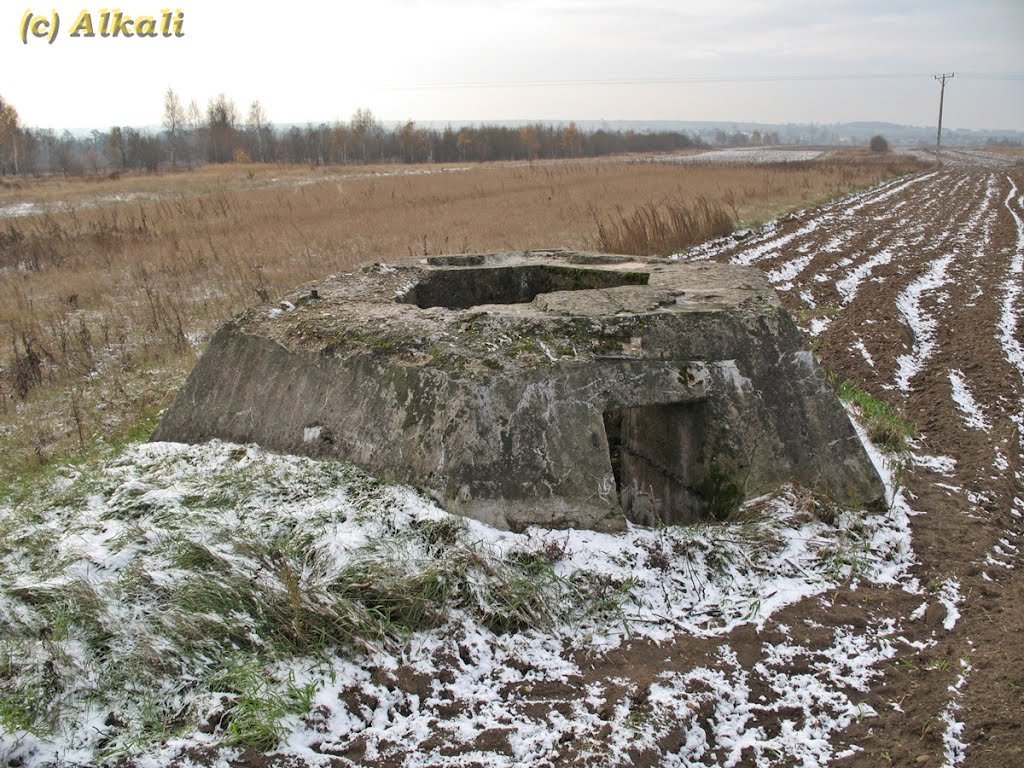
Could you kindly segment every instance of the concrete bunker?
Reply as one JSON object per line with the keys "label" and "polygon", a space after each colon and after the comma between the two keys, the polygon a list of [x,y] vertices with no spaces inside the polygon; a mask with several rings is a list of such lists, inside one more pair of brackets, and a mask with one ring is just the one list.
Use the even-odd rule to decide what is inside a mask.
{"label": "concrete bunker", "polygon": [[256,307],[220,329],[159,425],[153,439],[196,442],[213,438],[259,443],[276,451],[346,459],[385,478],[415,484],[451,511],[515,531],[531,525],[617,530],[630,521],[644,525],[679,524],[725,516],[743,500],[792,481],[807,485],[849,507],[873,504],[885,491],[840,404],[765,278],[756,269],[558,250],[464,255],[382,264],[301,287],[278,306]]}

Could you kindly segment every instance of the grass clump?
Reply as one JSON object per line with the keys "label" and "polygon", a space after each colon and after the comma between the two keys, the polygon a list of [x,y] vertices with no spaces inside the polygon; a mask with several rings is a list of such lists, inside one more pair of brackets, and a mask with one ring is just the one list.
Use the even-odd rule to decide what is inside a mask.
{"label": "grass clump", "polygon": [[860,415],[869,439],[876,445],[892,453],[901,453],[908,450],[908,441],[916,435],[916,425],[903,417],[891,406],[847,380],[835,387],[840,400],[854,406]]}
{"label": "grass clump", "polygon": [[257,658],[240,653],[229,660],[208,682],[219,693],[220,707],[206,720],[222,733],[222,741],[227,745],[247,746],[262,751],[271,751],[286,733],[284,722],[288,716],[309,713],[317,687],[315,682],[299,685],[293,673],[280,683],[268,677],[266,670]]}

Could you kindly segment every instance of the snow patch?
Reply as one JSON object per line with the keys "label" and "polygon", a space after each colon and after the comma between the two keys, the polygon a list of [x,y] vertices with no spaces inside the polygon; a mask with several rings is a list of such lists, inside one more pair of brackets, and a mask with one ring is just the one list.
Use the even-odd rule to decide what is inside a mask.
{"label": "snow patch", "polygon": [[897,307],[910,329],[913,336],[912,353],[900,355],[897,360],[896,386],[903,391],[909,391],[910,380],[920,372],[935,349],[935,333],[938,321],[925,311],[922,305],[924,296],[939,289],[947,282],[946,273],[953,260],[953,254],[947,254],[931,263],[929,270],[909,286],[896,300]]}
{"label": "snow patch", "polygon": [[991,425],[985,417],[980,406],[974,398],[968,387],[962,371],[955,369],[950,371],[949,378],[952,390],[952,397],[961,412],[961,416],[965,424],[969,427],[987,432],[991,431]]}
{"label": "snow patch", "polygon": [[938,600],[946,608],[946,615],[943,621],[943,626],[947,631],[951,631],[960,617],[960,613],[958,607],[963,601],[960,589],[960,582],[955,578],[952,577],[945,580],[939,589]]}
{"label": "snow patch", "polygon": [[854,344],[854,348],[857,349],[870,367],[874,368],[875,364],[873,358],[867,349],[862,339],[858,338]]}
{"label": "snow patch", "polygon": [[870,276],[877,267],[891,263],[893,256],[889,250],[883,250],[852,270],[844,277],[836,282],[836,288],[842,296],[842,302],[844,306],[850,304],[854,299],[861,283]]}
{"label": "snow patch", "polygon": [[946,761],[944,768],[955,768],[965,760],[968,745],[961,738],[965,729],[965,723],[956,719],[961,708],[959,701],[971,667],[967,660],[962,659],[960,663],[963,671],[958,677],[957,682],[949,687],[951,697],[941,717],[946,726],[943,735],[944,756]]}

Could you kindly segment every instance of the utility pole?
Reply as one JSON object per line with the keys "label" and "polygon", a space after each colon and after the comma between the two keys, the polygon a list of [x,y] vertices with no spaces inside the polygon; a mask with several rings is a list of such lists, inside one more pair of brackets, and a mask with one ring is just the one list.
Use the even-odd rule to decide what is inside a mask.
{"label": "utility pole", "polygon": [[941,83],[937,133],[936,142],[936,158],[940,158],[941,137],[944,91],[947,80],[952,79],[956,73],[950,73],[932,76]]}

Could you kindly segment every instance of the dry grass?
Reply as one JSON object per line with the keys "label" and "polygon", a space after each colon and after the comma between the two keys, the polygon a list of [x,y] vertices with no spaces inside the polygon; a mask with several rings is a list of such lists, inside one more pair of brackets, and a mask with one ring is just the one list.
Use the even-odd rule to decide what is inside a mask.
{"label": "dry grass", "polygon": [[732,231],[733,222],[722,203],[713,203],[702,197],[692,201],[676,198],[667,199],[659,203],[650,202],[627,214],[619,207],[609,221],[603,220],[595,213],[599,249],[605,252],[665,256],[684,250],[706,240],[723,236]]}
{"label": "dry grass", "polygon": [[[168,402],[207,334],[230,315],[302,282],[369,262],[427,253],[543,247],[602,247],[598,221],[609,231],[643,219],[656,232],[664,200],[687,212],[706,205],[746,224],[840,195],[918,166],[909,158],[838,152],[823,160],[770,166],[694,166],[620,159],[571,162],[489,164],[457,168],[402,166],[308,170],[255,165],[229,166],[182,173],[89,181],[44,180],[0,187],[0,204],[47,202],[46,213],[0,221],[0,452],[5,458],[0,479],[44,464],[55,455],[88,451],[99,439],[117,438]],[[628,238],[613,250],[630,249]]]}

